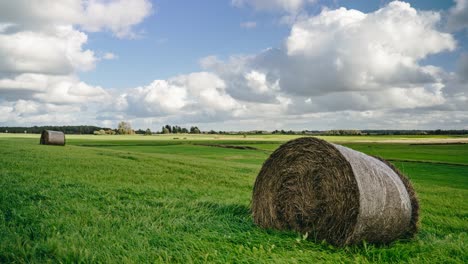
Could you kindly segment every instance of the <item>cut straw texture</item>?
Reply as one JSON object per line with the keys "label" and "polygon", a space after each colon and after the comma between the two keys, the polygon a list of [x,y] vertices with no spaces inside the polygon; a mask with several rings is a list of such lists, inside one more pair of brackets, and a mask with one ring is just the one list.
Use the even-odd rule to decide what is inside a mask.
{"label": "cut straw texture", "polygon": [[373,243],[388,243],[400,238],[412,237],[417,231],[419,205],[414,190],[407,178],[393,166],[384,161],[339,145],[332,144],[320,139],[308,137],[292,140],[282,145],[266,160],[256,180],[254,187],[252,205],[253,218],[256,224],[262,227],[284,230],[293,230],[308,234],[310,238],[327,241],[332,244],[339,246],[355,244],[365,241]]}
{"label": "cut straw texture", "polygon": [[63,132],[59,131],[43,130],[45,131],[42,131],[40,140],[40,144],[45,145],[57,145],[64,146],[65,144],[65,135]]}

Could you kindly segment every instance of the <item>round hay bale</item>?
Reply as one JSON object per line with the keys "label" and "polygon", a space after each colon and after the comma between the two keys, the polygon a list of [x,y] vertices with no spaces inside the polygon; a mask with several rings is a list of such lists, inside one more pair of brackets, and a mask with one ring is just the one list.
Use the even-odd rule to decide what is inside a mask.
{"label": "round hay bale", "polygon": [[387,162],[336,144],[332,144],[317,138],[308,137],[292,140],[282,145],[266,160],[255,182],[252,201],[252,211],[254,222],[261,227],[285,230],[293,230],[308,234],[309,238],[323,240],[338,246],[355,244],[365,241],[372,243],[388,243],[400,238],[411,238],[417,231],[419,205],[414,190],[407,178]]}
{"label": "round hay bale", "polygon": [[43,130],[41,134],[40,143],[40,144],[45,145],[57,145],[64,146],[65,144],[65,135],[63,132],[59,131]]}

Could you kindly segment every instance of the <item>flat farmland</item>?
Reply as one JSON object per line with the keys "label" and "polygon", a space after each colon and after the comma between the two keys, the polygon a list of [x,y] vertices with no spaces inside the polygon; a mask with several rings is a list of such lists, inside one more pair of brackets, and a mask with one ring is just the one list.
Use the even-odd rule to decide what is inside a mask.
{"label": "flat farmland", "polygon": [[68,136],[66,147],[40,146],[38,135],[20,135],[0,134],[0,262],[108,262],[259,263],[298,263],[309,262],[352,263],[397,262],[420,263],[465,263],[468,258],[468,150],[467,137],[431,136],[389,136],[321,137],[329,141],[339,143],[360,151],[388,159],[410,178],[414,185],[421,203],[421,230],[414,239],[381,246],[366,244],[341,248],[337,248],[320,241],[306,240],[303,234],[260,229],[253,224],[250,214],[251,193],[256,176],[266,158],[282,143],[297,136],[269,135],[250,136],[192,135],[140,136]]}

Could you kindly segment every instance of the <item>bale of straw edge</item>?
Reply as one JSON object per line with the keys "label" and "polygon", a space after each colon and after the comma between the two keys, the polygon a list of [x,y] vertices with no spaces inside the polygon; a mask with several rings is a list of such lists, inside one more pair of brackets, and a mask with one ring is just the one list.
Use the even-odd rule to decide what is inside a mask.
{"label": "bale of straw edge", "polygon": [[55,145],[64,146],[65,144],[65,135],[63,132],[59,131],[43,130],[41,134],[40,143],[40,144],[45,145]]}
{"label": "bale of straw edge", "polygon": [[407,178],[388,162],[339,145],[329,143],[317,138],[308,137],[292,140],[282,145],[266,160],[255,182],[252,201],[252,211],[254,222],[261,227],[285,230],[292,230],[308,234],[309,238],[326,241],[337,246],[356,244],[365,241],[372,243],[389,243],[400,238],[410,238],[417,232],[419,204],[413,188]]}

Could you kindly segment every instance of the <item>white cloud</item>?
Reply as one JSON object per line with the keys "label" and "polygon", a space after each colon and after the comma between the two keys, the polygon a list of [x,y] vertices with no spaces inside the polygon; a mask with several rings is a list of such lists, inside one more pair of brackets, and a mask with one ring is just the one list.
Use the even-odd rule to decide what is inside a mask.
{"label": "white cloud", "polygon": [[94,51],[84,48],[89,38],[85,32],[110,31],[117,37],[131,37],[136,36],[132,29],[151,13],[151,3],[147,0],[73,0],[55,1],[51,0],[37,1],[20,0],[16,1],[0,1],[0,107],[3,111],[1,122],[28,124],[43,123],[49,124],[53,123],[72,124],[79,122],[96,122],[96,109],[109,107],[109,103],[116,101],[112,99],[113,95],[100,86],[89,85],[78,78],[77,72],[93,70],[100,59],[116,59],[116,55],[109,52],[100,57],[96,57]]}
{"label": "white cloud", "polygon": [[[239,100],[267,103],[279,103],[276,99],[278,94],[305,102],[308,98],[316,104],[313,111],[320,111],[320,104],[326,104],[326,109],[332,109],[331,104],[336,104],[336,109],[346,107],[350,110],[357,109],[373,108],[373,102],[380,101],[383,107],[411,108],[442,104],[443,100],[440,90],[442,69],[432,66],[420,66],[419,61],[431,54],[452,50],[457,46],[454,38],[449,34],[438,31],[436,25],[440,19],[439,13],[417,11],[408,4],[401,2],[392,2],[387,6],[372,13],[366,14],[359,11],[341,8],[336,10],[323,10],[320,14],[298,21],[294,24],[283,49],[268,49],[256,55],[232,57],[225,63],[214,57],[207,57],[201,61],[201,65],[219,75],[226,83],[229,94]],[[346,103],[346,98],[354,98],[357,104]],[[438,87],[434,93],[434,87]]]}
{"label": "white cloud", "polygon": [[293,27],[286,43],[287,57],[287,68],[297,73],[288,75],[282,78],[281,86],[286,86],[294,93],[310,95],[316,92],[324,92],[336,90],[355,90],[378,89],[396,86],[411,86],[435,81],[432,68],[420,66],[418,62],[429,55],[456,48],[456,43],[451,35],[436,30],[436,23],[441,19],[437,13],[416,11],[409,4],[401,2],[392,2],[387,6],[373,13],[365,14],[355,10],[347,10],[343,8],[331,11],[325,10],[319,15],[296,23]]}
{"label": "white cloud", "polygon": [[468,54],[464,53],[459,59],[457,63],[457,67],[456,72],[448,74],[444,76],[445,80],[445,87],[443,91],[448,103],[441,107],[441,109],[450,110],[463,110],[468,111]]}
{"label": "white cloud", "polygon": [[113,60],[118,58],[118,56],[113,53],[109,52],[106,52],[102,57],[103,59],[108,60]]}
{"label": "white cloud", "polygon": [[250,29],[255,28],[257,27],[257,23],[254,21],[245,21],[247,22],[243,22],[239,25],[243,28]]}
{"label": "white cloud", "polygon": [[269,69],[264,69],[258,65],[254,65],[256,61],[261,55],[257,56],[232,56],[226,63],[213,56],[209,56],[202,59],[200,63],[202,67],[213,72],[225,81],[227,93],[237,100],[250,102],[271,103],[278,103],[277,96],[277,92],[280,88],[278,78],[270,78]]}
{"label": "white cloud", "polygon": [[248,73],[247,72],[244,76],[247,82],[247,86],[255,93],[260,94],[266,93],[271,90],[279,90],[279,85],[277,80],[274,84],[270,84],[267,79],[265,74],[254,70],[253,70]]}
{"label": "white cloud", "polygon": [[20,115],[27,114],[32,114],[40,112],[40,104],[34,101],[18,100],[15,104],[14,108],[16,113]]}
{"label": "white cloud", "polygon": [[3,99],[11,100],[13,101],[26,98],[27,99],[34,99],[39,101],[60,104],[83,104],[102,101],[110,96],[108,92],[101,87],[97,86],[91,86],[81,81],[74,76],[62,75],[26,74],[22,74],[12,78],[8,78],[0,79],[0,91]]}
{"label": "white cloud", "polygon": [[379,91],[351,91],[337,92],[308,98],[304,101],[304,97],[293,97],[293,102],[289,108],[289,112],[294,114],[347,111],[348,110],[357,111],[380,110],[389,110],[404,109],[409,110],[419,108],[439,106],[445,103],[446,100],[442,93],[442,87],[437,87],[398,88],[391,88]]}
{"label": "white cloud", "polygon": [[252,7],[256,10],[263,11],[282,11],[290,13],[295,13],[301,10],[306,4],[315,2],[315,0],[232,0],[232,5],[239,7],[248,6]]}
{"label": "white cloud", "polygon": [[6,31],[10,28],[14,26],[14,24],[10,23],[0,23],[0,33],[4,33]]}
{"label": "white cloud", "polygon": [[449,30],[456,31],[461,30],[465,28],[468,28],[468,0],[455,0],[456,4],[453,8],[450,9],[448,16],[448,20],[447,25]]}
{"label": "white cloud", "polygon": [[213,117],[232,111],[239,107],[238,103],[225,92],[225,85],[223,81],[213,74],[205,72],[199,72],[186,75],[182,75],[166,80],[156,80],[147,86],[134,88],[129,90],[118,99],[118,103],[120,111],[125,111],[134,116],[140,117],[149,116],[157,116],[180,115],[178,117],[198,115],[205,115]]}
{"label": "white cloud", "polygon": [[75,105],[57,105],[49,103],[42,103],[32,100],[19,100],[12,102],[5,102],[0,101],[0,123],[29,126],[38,125],[49,125],[53,124],[62,125],[75,125],[79,122],[89,122],[88,124],[94,123],[93,117],[95,109],[87,109],[83,107]]}
{"label": "white cloud", "polygon": [[0,23],[4,22],[15,24],[23,30],[40,30],[50,26],[63,25],[76,25],[87,31],[93,32],[105,30],[109,30],[119,37],[131,37],[136,35],[131,29],[152,13],[152,6],[150,0],[65,0],[61,1],[49,0],[40,1],[18,0],[13,1],[0,1]]}
{"label": "white cloud", "polygon": [[132,31],[132,27],[142,22],[144,18],[148,16],[151,12],[152,6],[150,1],[146,0],[126,0],[104,1],[91,0],[87,4],[80,20],[78,23],[82,26],[84,30],[94,32],[105,30],[110,30],[115,33],[119,37],[132,37],[137,35]]}
{"label": "white cloud", "polygon": [[224,81],[214,74],[206,72],[199,72],[186,75],[182,75],[172,79],[170,81],[181,87],[186,87],[192,98],[192,111],[198,109],[202,109],[205,111],[215,112],[220,111],[230,111],[238,107],[238,103],[229,95],[226,93]]}
{"label": "white cloud", "polygon": [[[408,4],[401,2],[392,2],[387,6],[368,14],[359,11],[342,8],[335,10],[324,10],[316,16],[302,18],[295,21],[283,48],[265,50],[259,54],[247,56],[233,56],[224,62],[213,56],[203,58],[200,62],[201,66],[217,74],[226,84],[226,91],[234,98],[244,104],[247,111],[242,111],[241,118],[253,117],[251,113],[262,113],[265,117],[267,112],[274,112],[276,116],[287,119],[297,116],[322,113],[335,113],[339,115],[355,112],[382,112],[400,111],[415,112],[419,109],[446,109],[447,104],[461,103],[463,97],[451,98],[447,96],[446,73],[440,68],[430,65],[420,66],[420,61],[430,55],[455,49],[456,42],[452,35],[439,31],[437,27],[440,20],[440,13],[417,11]],[[450,110],[463,109],[458,106]]]}
{"label": "white cloud", "polygon": [[127,93],[126,97],[128,104],[131,108],[129,109],[132,114],[139,115],[164,115],[177,113],[183,107],[187,104],[187,92],[185,88],[176,86],[173,85],[164,80],[157,80],[145,87],[138,87],[131,90]]}
{"label": "white cloud", "polygon": [[0,34],[0,72],[17,73],[25,73],[69,74],[76,70],[89,70],[93,68],[96,59],[92,50],[83,50],[82,46],[87,42],[87,36],[83,33],[75,30],[70,26],[62,26],[56,27],[45,32],[22,31],[11,34]]}
{"label": "white cloud", "polygon": [[[119,37],[130,36],[132,27],[142,21],[151,11],[151,3],[146,0],[138,0],[134,1],[126,0],[102,1],[98,0],[34,1],[20,0],[16,1],[4,1],[0,2],[0,77],[1,100],[33,99],[42,102],[51,102],[59,104],[83,104],[101,100],[109,95],[102,87],[89,85],[79,80],[76,76],[76,72],[92,70],[99,59],[92,50],[82,48],[88,41],[87,35],[75,27],[89,31],[110,30]],[[116,55],[109,52],[103,55],[102,59],[116,59]]]}
{"label": "white cloud", "polygon": [[[468,59],[461,57],[457,73],[446,73],[443,69],[429,65],[422,65],[421,61],[432,54],[455,50],[456,44],[453,35],[439,31],[440,14],[436,12],[421,12],[402,2],[394,2],[374,12],[368,13],[348,9],[326,10],[315,16],[305,15],[304,6],[313,1],[297,0],[289,1],[235,0],[231,3],[236,6],[249,6],[257,10],[278,11],[291,17],[291,31],[281,48],[269,48],[257,54],[232,56],[224,62],[213,55],[199,61],[205,71],[186,74],[162,80],[155,80],[151,84],[118,92],[83,83],[77,76],[77,72],[91,70],[99,60],[118,58],[110,52],[96,56],[93,51],[84,48],[87,42],[86,32],[110,31],[119,37],[135,37],[134,27],[152,11],[150,1],[95,1],[26,1],[20,0],[0,2],[0,123],[40,124],[45,123],[77,124],[84,123],[109,125],[124,119],[146,127],[163,123],[180,124],[211,124],[201,127],[227,130],[246,129],[412,128],[461,127],[468,125],[468,78]],[[255,27],[254,22],[246,22],[243,27]]]}

